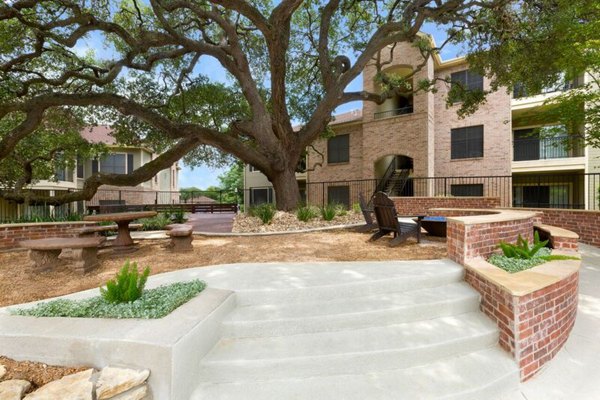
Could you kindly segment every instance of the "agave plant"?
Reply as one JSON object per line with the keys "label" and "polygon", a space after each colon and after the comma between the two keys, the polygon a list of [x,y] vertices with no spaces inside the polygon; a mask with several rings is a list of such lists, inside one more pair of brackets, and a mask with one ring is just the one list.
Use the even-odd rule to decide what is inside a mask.
{"label": "agave plant", "polygon": [[539,250],[547,245],[548,240],[540,241],[539,235],[537,231],[534,234],[534,242],[532,247],[525,238],[524,239],[519,233],[516,245],[500,241],[499,246],[502,250],[505,256],[510,258],[527,259],[531,259],[535,257]]}

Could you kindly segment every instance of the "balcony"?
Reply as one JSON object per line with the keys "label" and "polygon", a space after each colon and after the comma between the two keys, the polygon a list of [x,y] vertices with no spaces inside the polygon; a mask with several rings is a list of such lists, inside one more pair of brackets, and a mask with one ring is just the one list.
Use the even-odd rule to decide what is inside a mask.
{"label": "balcony", "polygon": [[374,113],[374,119],[381,119],[396,116],[402,115],[409,114],[413,113],[413,106],[407,106],[405,107],[389,110],[377,112]]}
{"label": "balcony", "polygon": [[513,90],[513,99],[518,99],[540,95],[567,91],[581,86],[583,85],[583,75],[573,80],[564,82],[564,81],[548,87],[543,88],[541,91],[534,93],[528,93],[525,87],[519,84],[516,84]]}
{"label": "balcony", "polygon": [[552,159],[582,157],[584,156],[584,141],[582,137],[578,136],[566,136],[561,136],[542,138],[514,138],[514,161],[545,160]]}

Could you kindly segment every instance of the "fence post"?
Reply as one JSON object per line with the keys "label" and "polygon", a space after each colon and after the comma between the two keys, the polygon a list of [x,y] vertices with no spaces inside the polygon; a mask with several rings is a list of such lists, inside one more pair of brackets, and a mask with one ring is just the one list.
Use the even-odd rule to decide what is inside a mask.
{"label": "fence post", "polygon": [[222,192],[224,191],[220,190],[219,193],[219,203],[221,204],[223,203],[222,198]]}
{"label": "fence post", "polygon": [[119,191],[119,204],[121,204],[122,200],[122,194],[120,189]]}
{"label": "fence post", "polygon": [[158,192],[159,191],[155,192],[155,205],[158,205]]}
{"label": "fence post", "polygon": [[444,181],[444,197],[447,197],[447,179],[445,176]]}
{"label": "fence post", "polygon": [[322,182],[322,205],[320,206],[324,207],[325,203],[325,182]]}

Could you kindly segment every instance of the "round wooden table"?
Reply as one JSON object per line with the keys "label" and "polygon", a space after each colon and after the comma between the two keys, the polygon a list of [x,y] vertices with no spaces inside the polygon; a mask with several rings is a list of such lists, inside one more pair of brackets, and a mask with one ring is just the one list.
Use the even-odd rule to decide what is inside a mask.
{"label": "round wooden table", "polygon": [[118,233],[116,238],[113,243],[113,246],[122,248],[131,247],[134,243],[130,235],[129,224],[133,221],[142,218],[148,218],[156,216],[158,212],[152,211],[141,211],[137,212],[129,212],[111,213],[91,215],[83,217],[85,221],[92,221],[101,222],[108,221],[115,222],[118,227]]}

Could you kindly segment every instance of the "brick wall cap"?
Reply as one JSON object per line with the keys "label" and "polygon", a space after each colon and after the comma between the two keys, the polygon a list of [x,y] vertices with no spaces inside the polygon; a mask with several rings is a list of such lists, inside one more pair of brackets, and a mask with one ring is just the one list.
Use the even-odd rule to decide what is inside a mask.
{"label": "brick wall cap", "polygon": [[484,224],[489,223],[513,221],[527,220],[535,217],[539,214],[538,212],[494,209],[476,209],[438,208],[431,210],[440,211],[454,211],[477,212],[484,212],[487,214],[481,215],[476,215],[456,217],[447,217],[447,221],[450,221],[465,225]]}
{"label": "brick wall cap", "polygon": [[65,222],[51,222],[29,223],[3,224],[0,224],[0,228],[7,228],[30,227],[34,227],[39,226],[43,227],[54,226],[79,225],[91,225],[96,224],[95,222],[83,221],[67,221]]}
{"label": "brick wall cap", "polygon": [[[572,213],[591,214],[596,215],[600,213],[600,211],[596,210],[571,209],[561,208],[523,208],[519,207],[519,210],[538,212],[538,213],[549,212]],[[503,210],[514,210],[514,208],[506,207],[498,207],[498,209]]]}
{"label": "brick wall cap", "polygon": [[553,237],[569,238],[574,239],[579,239],[579,235],[576,233],[566,229],[545,224],[539,224],[535,223],[534,227],[548,233]]}
{"label": "brick wall cap", "polygon": [[[581,260],[560,260],[547,262],[527,270],[511,274],[504,270],[489,263],[481,257],[465,260],[465,267],[484,279],[493,283],[507,291],[511,295],[519,297],[535,292],[565,279],[578,272],[581,265]],[[561,252],[553,251],[553,254],[568,254],[565,252]],[[573,252],[568,255],[579,255]]]}
{"label": "brick wall cap", "polygon": [[435,200],[439,200],[443,201],[447,199],[454,200],[459,200],[474,199],[486,201],[486,200],[491,201],[499,200],[499,197],[493,197],[471,196],[459,196],[461,197],[453,196],[440,196],[436,197],[428,196],[412,196],[408,197],[396,196],[390,196],[390,199],[400,199],[404,200],[411,199],[422,199]]}

